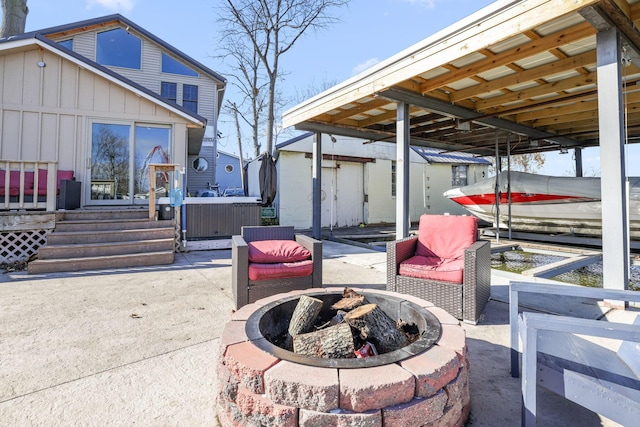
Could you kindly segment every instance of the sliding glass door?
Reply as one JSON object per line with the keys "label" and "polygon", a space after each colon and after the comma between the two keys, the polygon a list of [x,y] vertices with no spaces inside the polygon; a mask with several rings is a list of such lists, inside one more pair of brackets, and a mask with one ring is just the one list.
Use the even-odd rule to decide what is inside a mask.
{"label": "sliding glass door", "polygon": [[[142,124],[112,123],[103,123],[93,122],[91,128],[92,136],[91,167],[91,183],[88,189],[90,193],[87,198],[92,205],[123,205],[146,204],[149,196],[149,178],[148,166],[152,163],[170,163],[170,157],[171,127]],[[155,177],[157,197],[165,196],[168,192],[170,184],[165,174],[159,174]]]}

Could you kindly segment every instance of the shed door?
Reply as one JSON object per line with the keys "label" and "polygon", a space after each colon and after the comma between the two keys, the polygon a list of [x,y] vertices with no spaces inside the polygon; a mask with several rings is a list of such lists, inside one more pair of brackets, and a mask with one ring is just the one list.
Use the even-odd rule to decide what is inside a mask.
{"label": "shed door", "polygon": [[337,227],[345,227],[356,226],[363,222],[364,197],[363,174],[363,163],[353,163],[341,162],[336,170],[337,174],[336,212],[337,218]]}
{"label": "shed door", "polygon": [[336,216],[336,176],[337,176],[335,167],[322,167],[321,186],[322,184],[321,203],[321,227],[336,227],[337,221]]}

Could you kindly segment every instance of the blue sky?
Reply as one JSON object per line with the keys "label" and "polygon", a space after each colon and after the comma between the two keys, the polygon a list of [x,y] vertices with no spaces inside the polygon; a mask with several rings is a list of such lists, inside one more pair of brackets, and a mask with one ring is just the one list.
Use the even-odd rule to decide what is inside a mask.
{"label": "blue sky", "polygon": [[[311,87],[319,87],[328,82],[341,82],[467,16],[494,1],[491,0],[352,0],[349,6],[335,13],[342,21],[328,29],[307,34],[283,57],[282,68],[287,73],[281,86],[286,96],[293,97]],[[48,0],[28,0],[29,11],[26,27],[27,31],[65,24],[115,13],[119,13],[220,74],[227,75],[226,67],[215,56],[219,25],[217,15],[218,0],[64,0],[64,8],[60,2]],[[548,154],[545,168],[539,172],[557,175],[572,174],[572,152],[566,155]],[[221,116],[218,127],[224,135],[219,148],[225,152],[237,153],[234,125],[229,117]],[[585,175],[599,172],[598,148],[583,150],[583,167]],[[635,143],[629,148],[627,162],[629,175],[640,176],[640,147]],[[234,92],[230,84],[224,99],[234,100]],[[247,142],[249,135],[243,135]]]}

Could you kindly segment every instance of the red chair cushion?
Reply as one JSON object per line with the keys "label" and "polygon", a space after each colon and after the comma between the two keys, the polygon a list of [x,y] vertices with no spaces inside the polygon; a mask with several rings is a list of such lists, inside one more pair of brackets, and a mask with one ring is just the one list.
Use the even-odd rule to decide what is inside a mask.
{"label": "red chair cushion", "polygon": [[[48,171],[44,169],[40,169],[38,172],[38,188],[39,194],[46,194],[47,187],[47,183]],[[58,170],[57,173],[56,189],[58,190],[60,187],[60,180],[72,180],[74,177],[74,172],[69,170]]]}
{"label": "red chair cushion", "polygon": [[[9,171],[9,196],[18,196],[20,193],[20,171],[14,171]],[[31,172],[25,172],[24,177],[24,194],[28,195],[33,194],[34,174],[31,170]],[[0,195],[4,195],[5,174],[5,170],[0,170]]]}
{"label": "red chair cushion", "polygon": [[399,275],[404,276],[429,280],[442,281],[460,284],[463,283],[464,259],[446,260],[436,257],[415,256],[402,262],[399,267]]}
{"label": "red chair cushion", "polygon": [[250,280],[255,281],[270,279],[280,279],[296,277],[303,277],[310,276],[313,272],[313,260],[305,260],[301,261],[288,263],[249,263],[248,276]]}
{"label": "red chair cushion", "polygon": [[416,255],[431,257],[437,257],[445,259],[462,259],[464,255],[464,250],[470,246],[477,240],[478,222],[477,217],[450,215],[421,215],[418,230],[418,241]]}
{"label": "red chair cushion", "polygon": [[261,241],[248,242],[248,257],[250,263],[260,263],[264,264],[275,263],[286,263],[307,260],[311,258],[311,252],[300,244],[292,240],[265,240]]}

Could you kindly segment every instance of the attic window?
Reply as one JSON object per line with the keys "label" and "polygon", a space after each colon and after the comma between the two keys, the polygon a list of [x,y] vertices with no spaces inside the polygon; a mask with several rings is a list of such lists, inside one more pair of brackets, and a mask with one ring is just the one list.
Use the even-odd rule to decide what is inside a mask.
{"label": "attic window", "polygon": [[228,163],[225,167],[225,171],[228,173],[232,173],[234,169],[233,165],[229,164]]}
{"label": "attic window", "polygon": [[165,73],[175,74],[195,77],[199,77],[197,73],[178,61],[164,53],[162,53],[162,72]]}
{"label": "attic window", "polygon": [[97,33],[96,60],[99,64],[134,69],[141,69],[141,40],[137,37],[120,28]]}
{"label": "attic window", "polygon": [[70,50],[73,50],[73,39],[66,39],[68,40],[59,41],[58,44]]}

